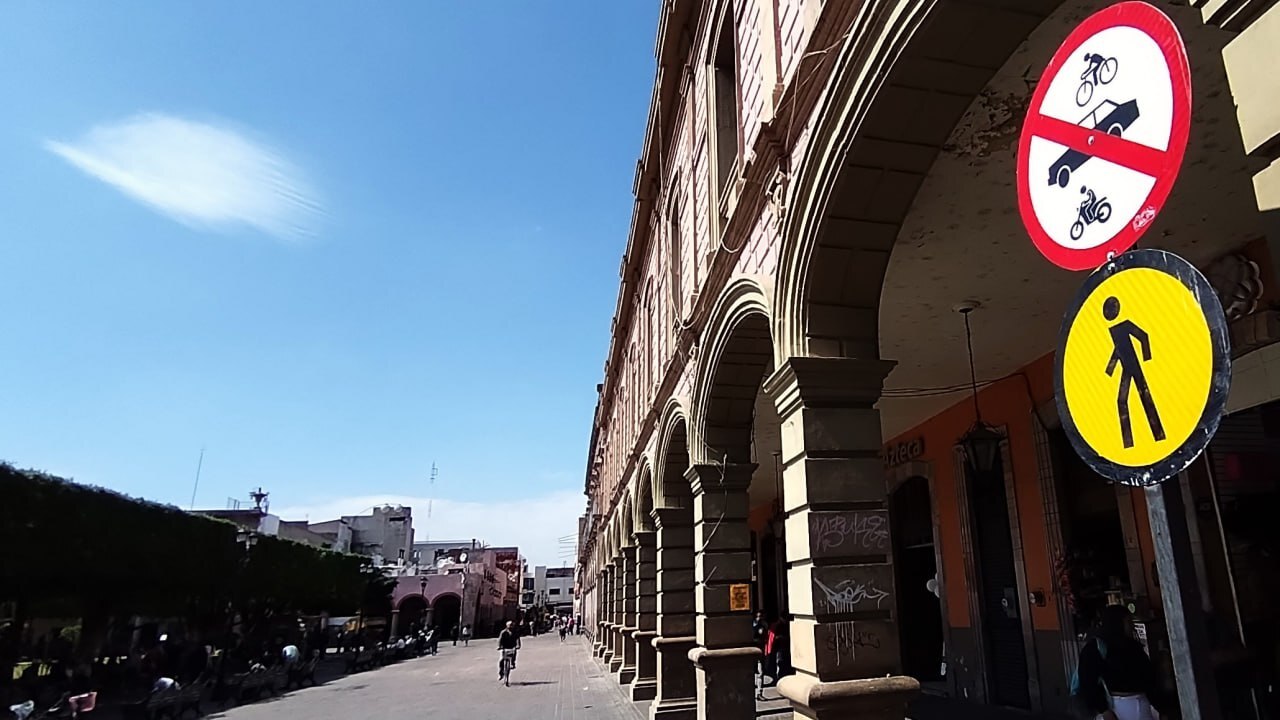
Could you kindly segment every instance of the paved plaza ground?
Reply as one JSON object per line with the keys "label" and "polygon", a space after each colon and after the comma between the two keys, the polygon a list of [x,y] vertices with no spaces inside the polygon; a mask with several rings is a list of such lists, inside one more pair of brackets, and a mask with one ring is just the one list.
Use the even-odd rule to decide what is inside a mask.
{"label": "paved plaza ground", "polygon": [[[357,720],[431,717],[476,720],[647,720],[649,703],[632,703],[602,664],[592,657],[586,637],[569,638],[562,644],[556,634],[525,638],[510,688],[497,681],[498,654],[495,640],[477,640],[468,647],[442,644],[439,654],[349,675],[337,674],[337,664],[319,673],[321,684],[206,716],[223,720]],[[913,720],[1049,720],[1041,716],[923,695],[913,702],[908,713]],[[790,718],[789,706],[770,687],[756,709],[761,719]]]}
{"label": "paved plaza ground", "polygon": [[430,717],[478,720],[568,720],[604,718],[623,720],[642,720],[641,709],[625,698],[616,681],[592,658],[586,638],[569,638],[562,645],[557,634],[525,639],[509,689],[497,681],[498,654],[495,640],[476,640],[467,647],[442,644],[438,655],[410,660],[374,670],[336,677],[319,685],[208,716],[230,720],[270,720],[274,719],[337,720],[393,719]]}

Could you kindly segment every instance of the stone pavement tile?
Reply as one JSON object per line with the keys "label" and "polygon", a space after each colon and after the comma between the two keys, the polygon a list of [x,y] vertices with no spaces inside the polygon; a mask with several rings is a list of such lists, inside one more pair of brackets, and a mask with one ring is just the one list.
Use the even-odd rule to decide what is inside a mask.
{"label": "stone pavement tile", "polygon": [[571,638],[562,644],[555,635],[524,639],[510,688],[497,681],[498,654],[495,640],[476,640],[468,647],[441,646],[440,654],[338,678],[324,685],[212,714],[209,718],[231,720],[338,720],[376,718],[383,720],[429,717],[476,720],[643,720],[635,705],[624,697],[615,679],[594,661],[583,638]]}

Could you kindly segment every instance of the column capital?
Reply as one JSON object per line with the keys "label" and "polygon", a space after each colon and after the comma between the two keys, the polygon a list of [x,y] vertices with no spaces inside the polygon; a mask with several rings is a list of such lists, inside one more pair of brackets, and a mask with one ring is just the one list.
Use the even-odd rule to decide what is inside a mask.
{"label": "column capital", "polygon": [[710,463],[691,465],[684,475],[690,481],[693,494],[696,496],[704,493],[713,492],[746,491],[750,486],[752,475],[758,466],[754,463]]}
{"label": "column capital", "polygon": [[884,380],[895,365],[895,361],[867,359],[802,357],[791,357],[763,382],[763,389],[774,401],[780,414],[784,419],[801,406],[820,407],[868,406],[880,399]]}
{"label": "column capital", "polygon": [[665,507],[652,509],[651,513],[655,521],[656,527],[660,530],[664,528],[681,527],[692,527],[693,523],[692,509],[688,508],[669,508]]}
{"label": "column capital", "polygon": [[624,546],[620,549],[621,555],[620,562],[634,562],[638,547],[639,546],[633,544]]}
{"label": "column capital", "polygon": [[657,534],[656,530],[642,530],[634,532],[637,547],[650,547],[656,544],[656,538]]}

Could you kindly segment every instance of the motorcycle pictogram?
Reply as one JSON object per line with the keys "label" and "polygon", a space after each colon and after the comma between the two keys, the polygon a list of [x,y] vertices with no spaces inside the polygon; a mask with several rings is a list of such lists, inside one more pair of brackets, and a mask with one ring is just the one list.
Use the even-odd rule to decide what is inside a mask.
{"label": "motorcycle pictogram", "polygon": [[1080,192],[1087,197],[1078,205],[1077,217],[1070,229],[1071,240],[1079,240],[1082,236],[1086,226],[1095,223],[1106,223],[1111,216],[1112,208],[1106,197],[1098,197],[1094,191],[1082,185]]}

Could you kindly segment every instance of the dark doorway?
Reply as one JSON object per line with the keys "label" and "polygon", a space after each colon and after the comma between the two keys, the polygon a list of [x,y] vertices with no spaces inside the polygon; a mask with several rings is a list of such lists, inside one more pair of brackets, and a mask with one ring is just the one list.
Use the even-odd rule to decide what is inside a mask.
{"label": "dark doorway", "polygon": [[[461,600],[457,595],[447,594],[436,597],[432,621],[437,631],[444,638],[452,638],[461,616]],[[474,633],[478,628],[473,628]]]}
{"label": "dark doorway", "polygon": [[894,562],[897,578],[900,645],[904,674],[925,681],[941,679],[943,640],[941,605],[939,598],[930,588],[930,582],[937,574],[932,517],[932,506],[928,480],[915,475],[902,483],[891,496],[891,525],[894,548]]}
{"label": "dark doorway", "polygon": [[424,629],[424,622],[428,608],[428,604],[423,596],[414,594],[406,597],[400,603],[399,608],[398,633],[402,636],[409,635]]}
{"label": "dark doorway", "polygon": [[993,704],[1030,709],[1029,680],[1023,632],[1004,472],[1004,458],[998,457],[990,472],[977,472],[966,466],[971,514],[971,535],[974,547],[974,561],[979,578],[978,590],[985,655],[988,699]]}
{"label": "dark doorway", "polygon": [[782,524],[771,521],[768,527],[764,530],[759,543],[759,575],[761,586],[762,610],[769,621],[777,620],[787,613],[786,592],[785,562],[782,556],[785,548],[780,537],[775,534],[775,527]]}
{"label": "dark doorway", "polygon": [[1127,604],[1137,600],[1136,593],[1146,591],[1131,581],[1119,506],[1114,485],[1092,471],[1071,447],[1064,430],[1049,430],[1058,496],[1058,503],[1063,545],[1062,557],[1055,559],[1060,580],[1060,590],[1066,597],[1073,626],[1063,630],[1080,641],[1086,637],[1108,604]]}

